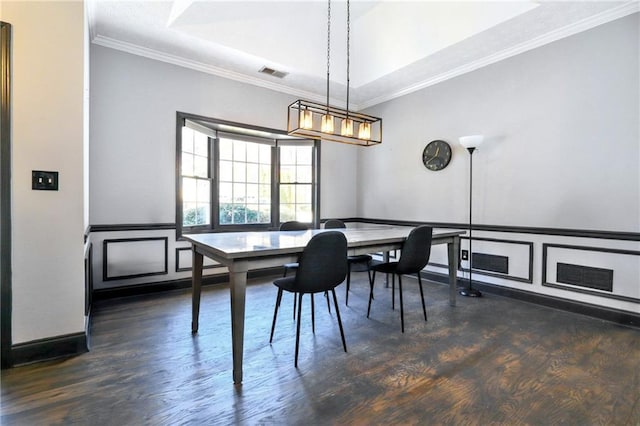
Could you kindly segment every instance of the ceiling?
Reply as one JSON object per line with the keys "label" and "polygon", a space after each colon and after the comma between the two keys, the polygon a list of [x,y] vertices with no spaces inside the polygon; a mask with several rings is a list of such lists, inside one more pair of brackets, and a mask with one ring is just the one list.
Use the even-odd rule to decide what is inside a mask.
{"label": "ceiling", "polygon": [[[638,1],[419,1],[352,1],[350,7],[349,105],[351,109],[362,109],[406,94],[638,11]],[[90,35],[93,43],[108,47],[294,95],[301,98],[322,102],[326,102],[327,68],[327,1],[194,1],[190,0],[148,1],[87,0]],[[346,98],[347,64],[346,1],[333,0],[331,4],[330,85],[331,104],[344,107]],[[283,78],[259,72],[264,66],[285,74]]]}

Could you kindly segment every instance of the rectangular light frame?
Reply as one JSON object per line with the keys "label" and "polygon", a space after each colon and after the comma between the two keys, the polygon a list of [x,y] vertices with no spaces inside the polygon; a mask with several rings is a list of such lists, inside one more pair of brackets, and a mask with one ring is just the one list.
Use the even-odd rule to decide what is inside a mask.
{"label": "rectangular light frame", "polygon": [[[363,146],[371,146],[380,144],[382,141],[382,119],[361,113],[349,111],[347,116],[346,110],[314,102],[299,99],[288,106],[287,131],[289,135],[337,142]],[[341,121],[334,124],[335,131],[332,133],[322,132],[321,128],[322,116],[327,114],[327,110],[330,115],[340,120],[348,118],[354,121],[354,136],[343,136],[339,133]],[[370,136],[367,140],[358,138],[358,128],[361,123],[370,123]],[[300,125],[300,117],[302,113],[310,111],[312,116],[312,128],[302,128]]]}

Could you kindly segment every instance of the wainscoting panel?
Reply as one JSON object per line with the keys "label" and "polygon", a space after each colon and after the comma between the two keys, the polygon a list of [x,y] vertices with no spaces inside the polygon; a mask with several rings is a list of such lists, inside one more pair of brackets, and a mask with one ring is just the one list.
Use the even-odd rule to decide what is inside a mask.
{"label": "wainscoting panel", "polygon": [[168,237],[148,237],[147,238],[103,239],[103,281],[119,279],[132,278],[156,275],[164,275],[168,273]]}
{"label": "wainscoting panel", "polygon": [[[533,258],[534,246],[533,242],[479,237],[474,236],[472,245],[473,255],[473,260],[472,264],[474,277],[481,275],[532,284],[533,282]],[[469,237],[461,237],[461,250],[460,259],[462,259],[462,251],[469,249]],[[469,260],[461,260],[461,271],[468,272],[469,264]],[[506,272],[500,272],[501,269],[506,268]]]}
{"label": "wainscoting panel", "polygon": [[543,244],[542,281],[543,286],[620,300],[640,302],[640,286],[638,286],[638,280],[640,276],[640,251],[615,249],[600,247],[552,244]]}

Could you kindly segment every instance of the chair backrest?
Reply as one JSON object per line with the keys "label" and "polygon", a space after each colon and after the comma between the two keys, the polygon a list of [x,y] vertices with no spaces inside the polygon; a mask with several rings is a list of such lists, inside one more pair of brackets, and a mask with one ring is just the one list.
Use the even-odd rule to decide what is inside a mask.
{"label": "chair backrest", "polygon": [[281,224],[279,230],[282,231],[291,231],[304,230],[308,230],[309,228],[307,224],[301,222],[295,221],[288,221]]}
{"label": "chair backrest", "polygon": [[427,264],[430,256],[432,235],[432,227],[428,226],[420,226],[413,229],[410,233],[402,247],[401,254],[397,268],[397,272],[402,274],[409,273],[417,273],[423,269]]}
{"label": "chair backrest", "polygon": [[343,281],[346,277],[348,267],[347,262],[347,240],[343,233],[338,231],[328,231],[317,234],[311,238],[301,255],[299,259],[299,265],[295,279],[297,291],[304,293],[314,293],[326,291],[334,288]]}
{"label": "chair backrest", "polygon": [[326,229],[342,229],[346,228],[346,225],[342,221],[335,219],[330,219],[325,222],[324,227]]}

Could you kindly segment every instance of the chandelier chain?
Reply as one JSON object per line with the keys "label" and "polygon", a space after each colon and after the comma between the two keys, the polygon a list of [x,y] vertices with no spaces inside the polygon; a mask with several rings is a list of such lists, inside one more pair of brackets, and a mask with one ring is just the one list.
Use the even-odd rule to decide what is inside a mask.
{"label": "chandelier chain", "polygon": [[327,17],[327,91],[326,89],[327,95],[327,103],[326,101],[327,109],[327,114],[329,114],[330,84],[330,51],[331,29],[331,0],[328,0]]}
{"label": "chandelier chain", "polygon": [[347,85],[346,108],[346,114],[348,119],[349,113],[349,92],[350,80],[349,76],[350,66],[350,2],[351,1],[347,0],[347,59]]}

